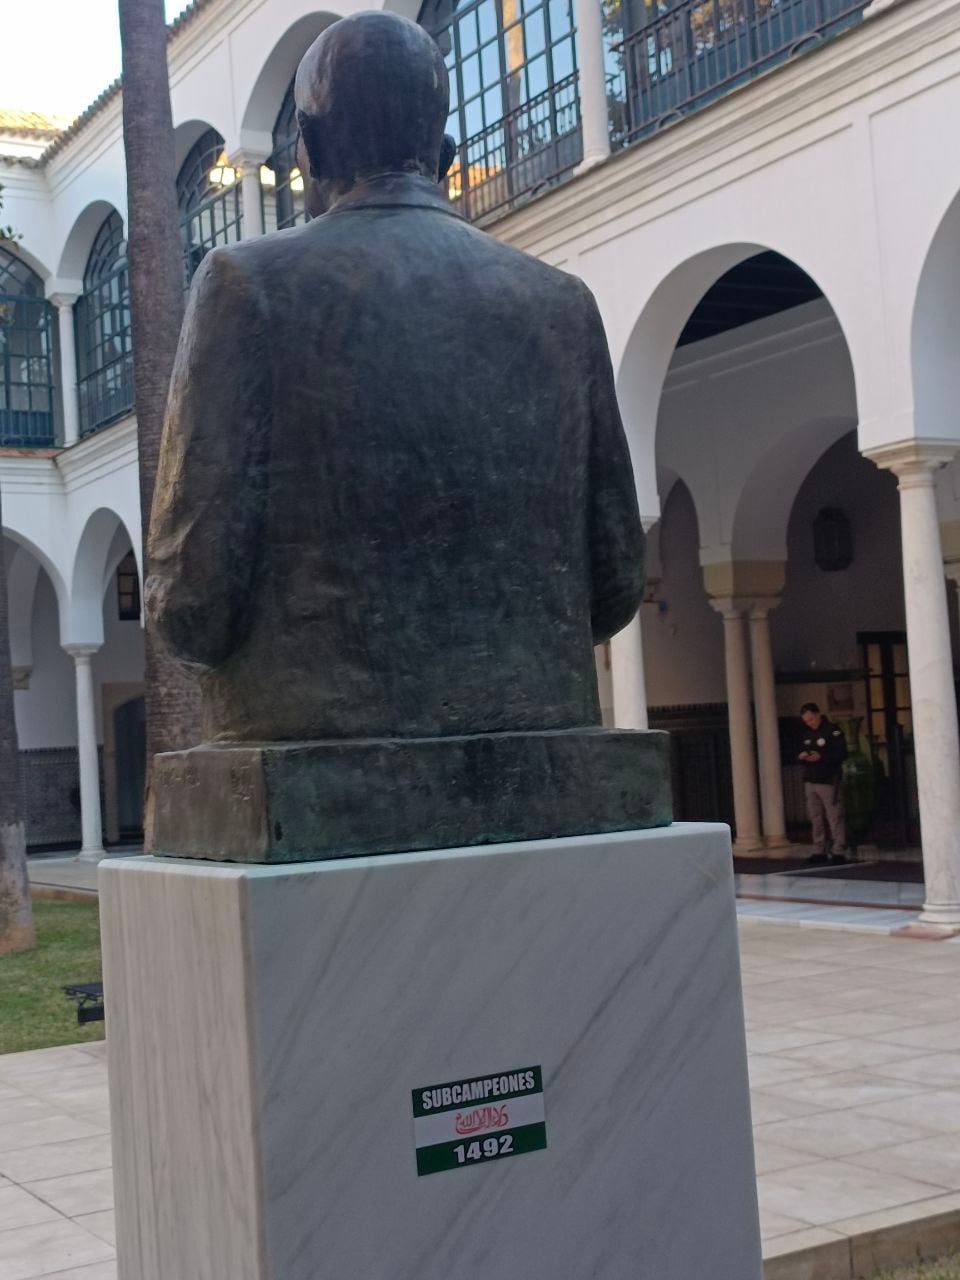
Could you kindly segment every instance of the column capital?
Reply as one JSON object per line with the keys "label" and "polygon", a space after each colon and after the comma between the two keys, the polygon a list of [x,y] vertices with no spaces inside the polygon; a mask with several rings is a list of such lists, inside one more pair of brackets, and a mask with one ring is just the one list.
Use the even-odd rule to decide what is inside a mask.
{"label": "column capital", "polygon": [[769,613],[778,607],[781,601],[779,596],[753,598],[746,602],[749,615],[751,621],[758,621],[767,620]]}
{"label": "column capital", "polygon": [[79,665],[85,662],[89,662],[102,646],[100,644],[84,643],[64,643],[62,647],[75,661]]}
{"label": "column capital", "polygon": [[897,476],[900,488],[932,485],[935,472],[954,458],[960,450],[960,440],[926,438],[903,440],[865,450],[863,454],[881,468],[890,470]]}
{"label": "column capital", "polygon": [[710,596],[707,601],[713,609],[720,614],[725,621],[732,621],[744,618],[750,607],[750,602],[739,598],[727,596]]}
{"label": "column capital", "polygon": [[75,305],[81,295],[80,293],[57,291],[47,295],[47,300],[59,310],[70,309]]}
{"label": "column capital", "polygon": [[45,297],[57,307],[72,306],[83,293],[83,281],[79,279],[52,277],[45,282]]}
{"label": "column capital", "polygon": [[236,150],[229,155],[228,163],[239,171],[241,175],[245,173],[258,173],[259,167],[269,159],[271,152],[258,148],[244,147]]}

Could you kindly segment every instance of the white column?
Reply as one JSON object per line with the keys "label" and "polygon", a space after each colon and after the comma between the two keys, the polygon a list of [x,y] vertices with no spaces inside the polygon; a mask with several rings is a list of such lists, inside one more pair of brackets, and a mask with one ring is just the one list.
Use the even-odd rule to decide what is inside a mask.
{"label": "white column", "polygon": [[70,644],[63,647],[74,658],[76,674],[78,749],[80,788],[82,844],[78,859],[85,861],[97,861],[105,856],[103,847],[95,705],[95,691],[92,667],[92,657],[99,647],[94,645]]}
{"label": "white column", "polygon": [[938,442],[912,441],[869,451],[868,456],[897,475],[899,485],[904,586],[914,737],[926,895],[921,923],[960,929],[960,747],[948,617],[934,479],[935,471],[954,456],[955,446]]}
{"label": "white column", "polygon": [[723,617],[728,714],[736,832],[735,848],[737,852],[748,853],[762,848],[756,778],[756,764],[752,719],[746,633],[744,623],[745,605],[740,601],[727,598],[711,599],[711,604]]}
{"label": "white column", "polygon": [[242,239],[246,240],[256,238],[264,234],[264,223],[259,172],[261,164],[265,162],[266,155],[245,150],[236,153],[230,157],[230,164],[240,171],[240,177],[242,204]]}
{"label": "white column", "polygon": [[579,62],[579,92],[583,146],[583,159],[579,168],[583,171],[606,159],[610,153],[610,146],[603,41],[601,0],[575,0],[574,7],[577,29],[577,42]]}
{"label": "white column", "polygon": [[60,381],[63,406],[63,444],[67,446],[77,443],[80,435],[79,395],[77,377],[76,344],[73,307],[79,295],[58,292],[50,295],[49,300],[57,309],[59,326]]}
{"label": "white column", "polygon": [[769,849],[787,846],[774,669],[769,624],[769,613],[778,601],[753,601],[749,612],[753,679],[753,686],[759,765],[760,793],[765,844]]}
{"label": "white column", "polygon": [[613,637],[610,643],[614,720],[615,728],[645,730],[649,728],[643,658],[641,612],[637,613],[628,625]]}

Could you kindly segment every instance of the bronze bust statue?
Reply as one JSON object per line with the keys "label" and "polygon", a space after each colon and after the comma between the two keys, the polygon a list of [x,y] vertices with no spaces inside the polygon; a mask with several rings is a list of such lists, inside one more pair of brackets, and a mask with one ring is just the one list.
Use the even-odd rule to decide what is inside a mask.
{"label": "bronze bust statue", "polygon": [[[578,774],[593,792],[583,811],[592,831],[665,822],[663,794],[652,816],[594,794],[604,777],[615,792],[641,755],[665,776],[660,736],[600,731],[593,647],[629,622],[641,601],[643,534],[602,324],[591,294],[578,279],[503,245],[457,216],[441,184],[454,151],[444,135],[449,90],[442,54],[424,29],[396,15],[373,11],[337,21],[309,49],[296,76],[296,103],[316,201],[328,210],[305,225],[210,252],[194,279],[172,381],[149,537],[148,623],[201,679],[206,746],[159,759],[155,851],[248,859],[237,833],[215,838],[183,817],[184,796],[247,778],[257,860],[291,859],[565,833]],[[518,817],[560,758],[572,772],[552,802],[557,819]],[[295,839],[274,813],[287,784],[314,816]],[[516,816],[504,795],[516,789]]]}

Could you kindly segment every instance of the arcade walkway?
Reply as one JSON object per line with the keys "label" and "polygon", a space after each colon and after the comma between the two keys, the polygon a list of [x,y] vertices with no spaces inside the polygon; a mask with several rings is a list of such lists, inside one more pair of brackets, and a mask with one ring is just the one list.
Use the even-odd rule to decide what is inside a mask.
{"label": "arcade walkway", "polygon": [[[848,1280],[932,1249],[960,1245],[960,942],[927,943],[831,929],[786,928],[776,923],[745,921],[740,929],[766,1280]],[[116,1280],[106,1074],[102,1043],[0,1056],[0,1280]]]}

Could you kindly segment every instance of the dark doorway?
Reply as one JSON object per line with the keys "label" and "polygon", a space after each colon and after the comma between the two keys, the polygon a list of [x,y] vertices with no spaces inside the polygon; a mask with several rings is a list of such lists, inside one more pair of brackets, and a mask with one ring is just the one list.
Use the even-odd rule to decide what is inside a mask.
{"label": "dark doorway", "polygon": [[146,747],[145,720],[145,700],[141,695],[126,702],[114,710],[114,730],[116,749],[116,771],[119,838],[123,841],[142,840]]}
{"label": "dark doorway", "polygon": [[866,632],[858,634],[866,676],[867,734],[873,759],[881,765],[885,778],[877,835],[879,844],[903,849],[919,844],[919,822],[911,699],[906,638],[904,632]]}

